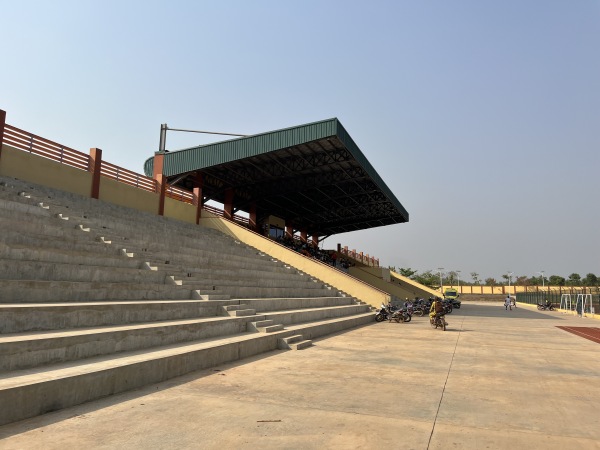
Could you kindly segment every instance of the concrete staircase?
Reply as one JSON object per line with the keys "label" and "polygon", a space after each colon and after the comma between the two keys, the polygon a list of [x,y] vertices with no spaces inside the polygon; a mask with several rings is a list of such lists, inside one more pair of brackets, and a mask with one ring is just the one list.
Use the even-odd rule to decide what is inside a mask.
{"label": "concrete staircase", "polygon": [[369,307],[316,279],[283,264],[214,230],[113,205],[9,178],[0,178],[0,381],[0,404],[12,406],[0,409],[0,424],[8,423],[179,376],[187,373],[277,349],[301,349],[310,347],[312,339],[371,322],[374,316]]}

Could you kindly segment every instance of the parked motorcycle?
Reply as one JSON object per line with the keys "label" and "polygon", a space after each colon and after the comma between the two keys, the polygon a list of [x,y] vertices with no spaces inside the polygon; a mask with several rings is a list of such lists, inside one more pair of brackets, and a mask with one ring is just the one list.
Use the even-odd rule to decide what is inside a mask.
{"label": "parked motorcycle", "polygon": [[551,303],[547,301],[545,304],[537,304],[538,311],[539,310],[545,310],[554,311],[555,309],[552,303]]}
{"label": "parked motorcycle", "polygon": [[388,320],[388,318],[391,314],[387,306],[383,304],[382,304],[380,310],[379,308],[376,312],[375,319],[376,322],[381,322],[385,320]]}
{"label": "parked motorcycle", "polygon": [[453,308],[453,304],[451,300],[447,299],[441,300],[444,307],[444,310],[445,314],[448,314],[452,313]]}
{"label": "parked motorcycle", "polygon": [[400,308],[394,311],[393,312],[392,317],[391,319],[396,321],[397,323],[404,322],[410,322],[412,318],[412,314],[409,310],[408,308]]}

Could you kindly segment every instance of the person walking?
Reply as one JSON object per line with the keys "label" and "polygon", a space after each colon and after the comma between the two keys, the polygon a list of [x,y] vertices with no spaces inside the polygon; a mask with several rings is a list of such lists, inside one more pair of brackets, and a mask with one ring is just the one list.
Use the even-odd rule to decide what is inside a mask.
{"label": "person walking", "polygon": [[512,310],[512,305],[510,295],[507,295],[504,305],[505,305],[505,310],[508,310],[510,308],[511,312]]}

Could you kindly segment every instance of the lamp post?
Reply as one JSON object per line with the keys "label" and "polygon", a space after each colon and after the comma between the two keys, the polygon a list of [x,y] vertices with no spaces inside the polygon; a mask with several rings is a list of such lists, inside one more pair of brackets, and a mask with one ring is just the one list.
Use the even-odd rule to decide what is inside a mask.
{"label": "lamp post", "polygon": [[546,271],[538,271],[540,272],[535,272],[541,274],[543,288],[545,287],[544,272]]}
{"label": "lamp post", "polygon": [[458,292],[461,293],[460,288],[460,275],[461,271],[459,270],[457,270],[456,273],[457,273],[458,287]]}
{"label": "lamp post", "polygon": [[507,273],[508,277],[508,293],[510,296],[511,281],[511,277],[513,273],[514,272],[509,272]]}
{"label": "lamp post", "polygon": [[444,293],[443,292],[443,286],[442,275],[442,271],[445,269],[442,267],[438,269],[440,277],[440,294]]}

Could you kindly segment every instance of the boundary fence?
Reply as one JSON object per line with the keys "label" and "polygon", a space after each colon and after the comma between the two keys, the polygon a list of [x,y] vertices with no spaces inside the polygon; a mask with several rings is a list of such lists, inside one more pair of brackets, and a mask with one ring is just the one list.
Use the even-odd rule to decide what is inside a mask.
{"label": "boundary fence", "polygon": [[545,303],[547,299],[556,307],[560,306],[560,301],[563,295],[568,294],[575,299],[579,294],[592,295],[592,305],[597,307],[595,311],[600,311],[600,293],[597,287],[592,289],[567,291],[557,292],[559,291],[541,292],[518,292],[516,296],[518,302],[525,303],[531,305],[535,305],[541,303]]}

